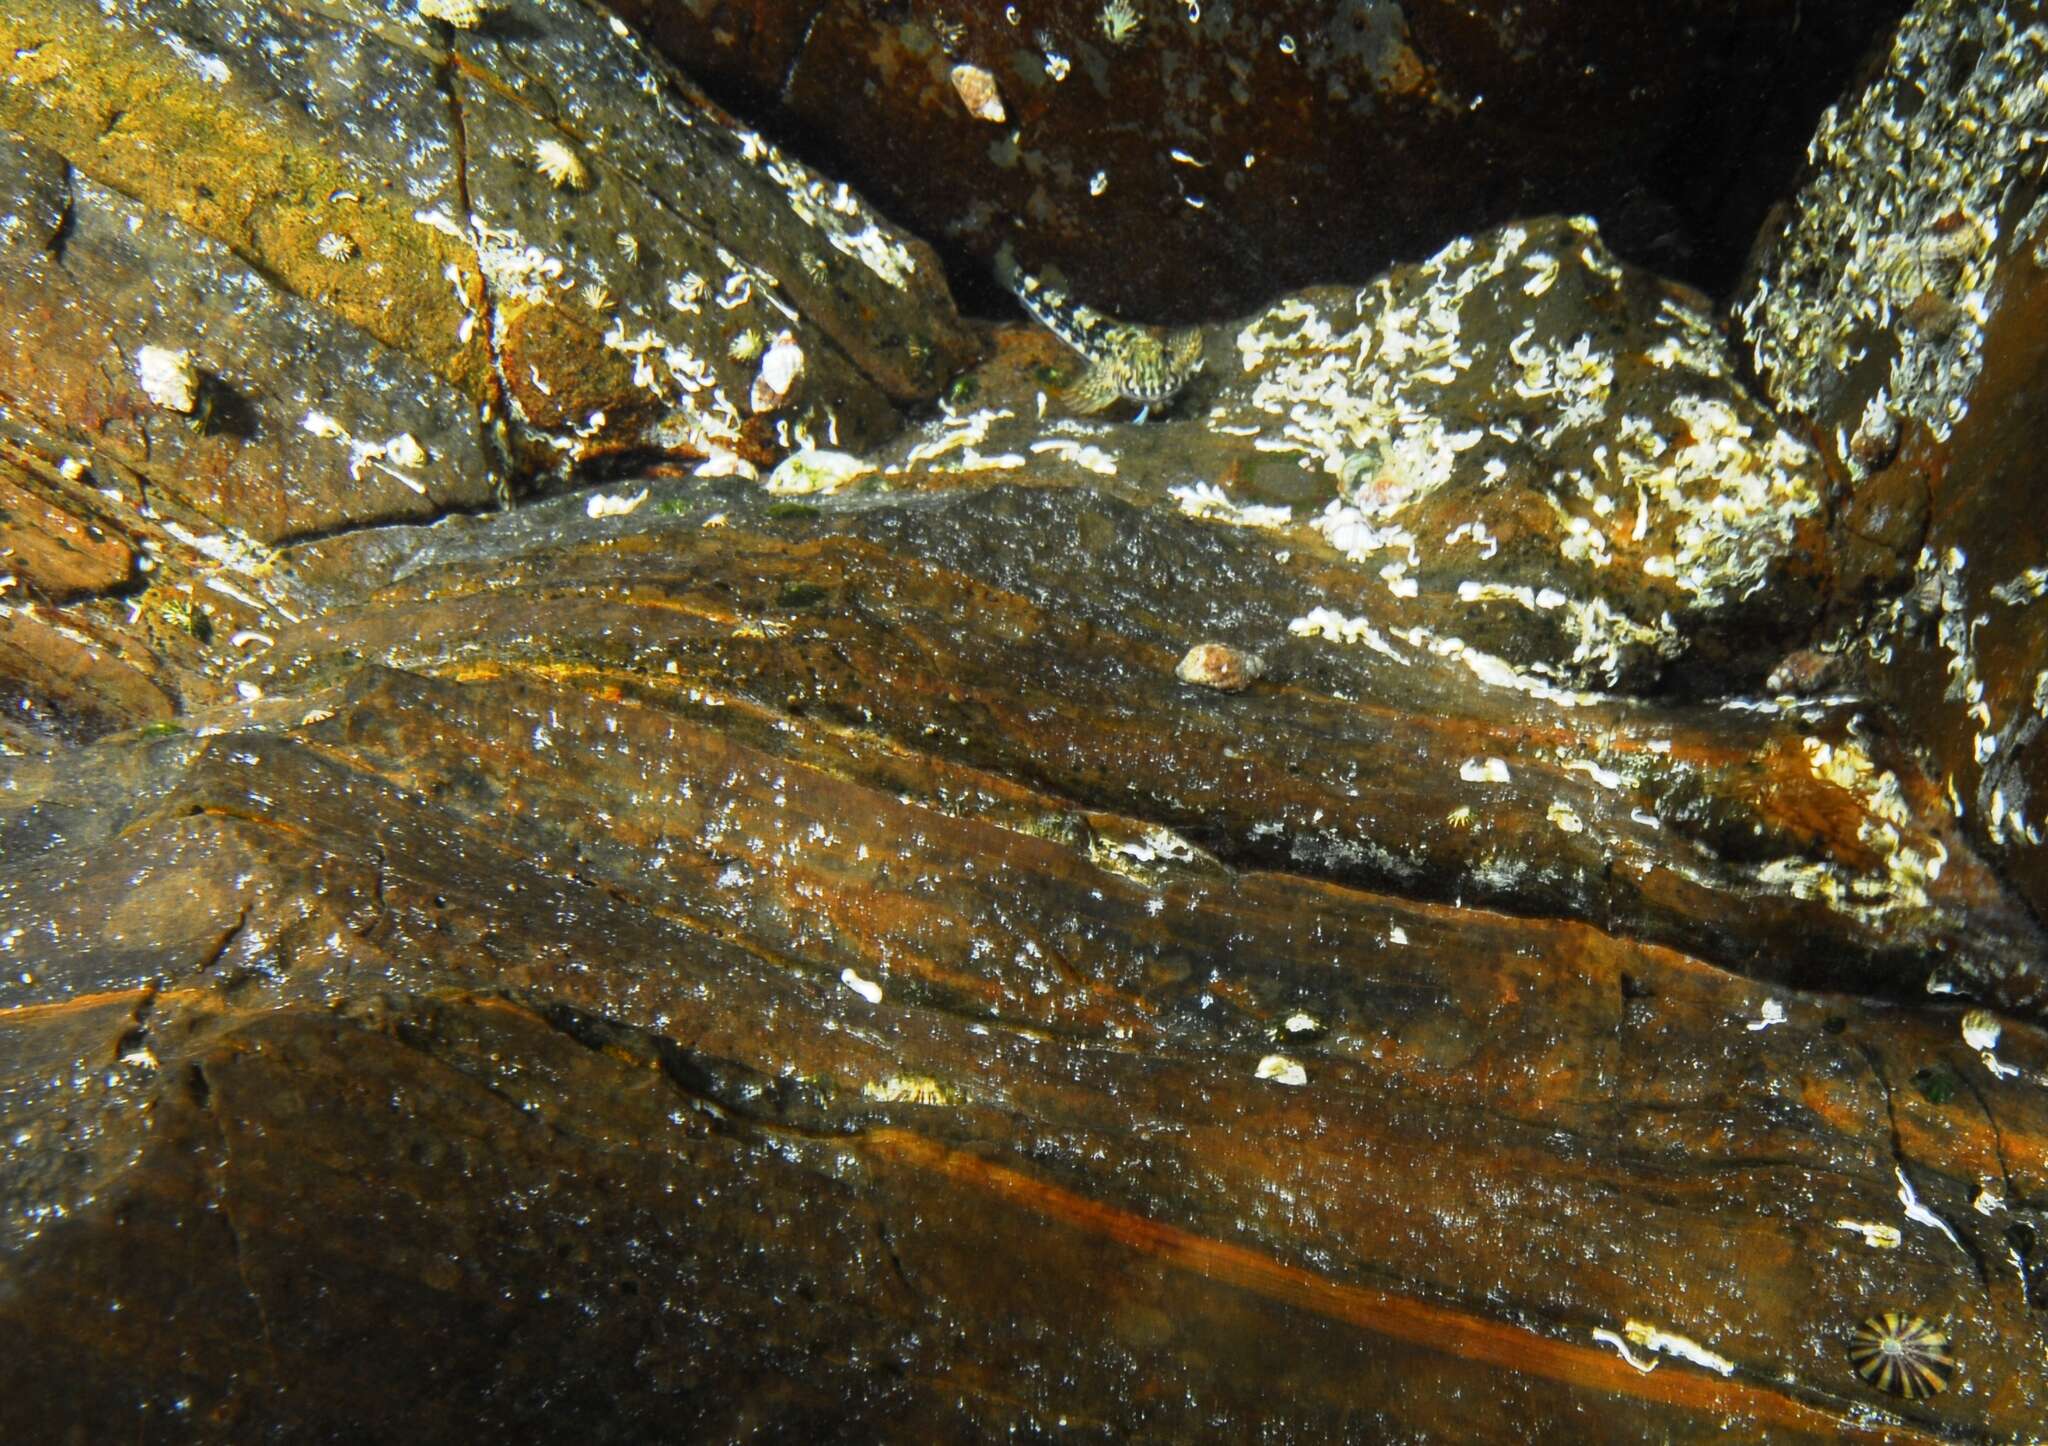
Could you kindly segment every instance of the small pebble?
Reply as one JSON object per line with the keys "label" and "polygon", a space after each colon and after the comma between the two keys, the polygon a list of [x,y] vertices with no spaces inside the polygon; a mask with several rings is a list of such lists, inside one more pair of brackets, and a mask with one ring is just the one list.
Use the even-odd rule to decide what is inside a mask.
{"label": "small pebble", "polygon": [[1227,692],[1243,691],[1264,672],[1264,661],[1257,654],[1249,653],[1221,643],[1202,643],[1191,647],[1176,667],[1176,675],[1181,681]]}

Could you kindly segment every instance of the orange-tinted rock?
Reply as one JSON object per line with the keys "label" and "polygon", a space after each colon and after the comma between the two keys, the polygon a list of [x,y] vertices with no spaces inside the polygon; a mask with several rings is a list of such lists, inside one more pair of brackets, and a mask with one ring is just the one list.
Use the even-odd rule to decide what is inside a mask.
{"label": "orange-tinted rock", "polygon": [[[1920,992],[1930,969],[1957,970],[2016,1009],[2040,1005],[2018,961],[2040,952],[2037,930],[1965,848],[1935,789],[1873,728],[1841,705],[1675,710],[1549,688],[1454,640],[1351,624],[1380,585],[1259,535],[1073,487],[1004,485],[956,495],[783,501],[729,486],[691,495],[653,483],[649,502],[626,517],[593,519],[561,502],[553,523],[450,528],[367,598],[286,633],[237,674],[272,695],[300,693],[371,661],[493,675],[571,657],[625,694],[711,715],[749,736],[768,714],[813,717],[1108,812],[1141,795],[1163,841],[1130,843],[1139,860],[1215,855],[1233,868],[1286,868],[1355,887],[1589,919],[1791,982]],[[1208,641],[1264,656],[1266,681],[1238,696],[1190,691],[1172,671],[1189,647]],[[906,786],[893,764],[844,760],[837,766]]]}
{"label": "orange-tinted rock", "polygon": [[[440,506],[478,506],[492,496],[491,467],[471,405],[403,353],[385,347],[315,305],[275,290],[271,281],[226,248],[81,176],[72,176],[62,196],[67,218],[61,241],[0,253],[0,388],[9,398],[13,422],[35,427],[46,439],[40,450],[112,467],[189,509],[213,529],[230,528],[262,540],[398,517],[428,517]],[[191,352],[199,380],[197,407],[189,414],[164,408],[149,396],[135,362],[148,345]],[[383,450],[398,436],[411,437],[421,456],[410,467],[393,464]]]}
{"label": "orange-tinted rock", "polygon": [[82,595],[110,591],[131,578],[135,558],[132,547],[97,523],[81,519],[27,488],[28,477],[0,459],[0,572],[11,574],[18,583],[50,602],[63,602]]}
{"label": "orange-tinted rock", "polygon": [[[468,666],[466,684],[371,670],[305,699],[311,719],[218,717],[220,736],[100,744],[89,764],[14,765],[0,801],[0,1121],[24,1167],[5,1182],[0,1423],[16,1439],[190,1418],[196,1434],[403,1434],[433,1440],[570,1425],[601,1435],[874,1430],[932,1440],[1088,1412],[1112,1433],[1282,1424],[1320,1437],[1358,1424],[1500,1442],[1571,1431],[1589,1410],[1652,1437],[1724,1431],[1732,1418],[1779,1439],[2018,1432],[2042,1409],[2041,1326],[2020,1278],[1989,1271],[2048,1184],[2048,1109],[2030,1080],[1995,1077],[1957,1045],[1956,1019],[1757,983],[1593,925],[1426,904],[1284,871],[1221,867],[1133,816],[1074,812],[1063,796],[763,703],[766,675],[713,700],[701,681],[603,696],[589,673]],[[1972,1389],[1907,1406],[1859,1386],[1841,1352],[1872,1298],[1946,1311]],[[1635,1320],[1728,1359],[1730,1375],[1670,1356],[1645,1375],[1596,1337]],[[1998,1043],[2006,1067],[2048,1072],[2048,1036],[2011,1020]],[[1173,731],[1188,695],[1170,682],[1130,713]],[[1276,1048],[1301,1066],[1298,1085],[1258,1076]],[[1016,647],[1008,610],[967,626]],[[1944,1227],[1900,1214],[1900,1179]],[[1150,1404],[1119,1388],[1134,1369],[1163,1389]]]}
{"label": "orange-tinted rock", "polygon": [[[246,2],[191,9],[172,32],[147,13],[117,26],[83,0],[22,0],[0,15],[0,121],[55,161],[28,168],[18,186],[76,209],[60,248],[10,238],[6,260],[20,271],[13,355],[0,353],[0,379],[51,425],[80,428],[220,522],[266,540],[381,517],[476,505],[533,477],[633,457],[689,463],[736,449],[776,456],[808,440],[865,448],[896,429],[895,403],[928,399],[974,354],[931,254],[843,184],[831,183],[717,111],[667,64],[586,7],[549,6],[474,29],[427,25],[410,5],[302,15]],[[168,432],[122,368],[91,372],[109,349],[125,359],[144,344],[190,353],[205,385],[191,440]],[[806,387],[755,437],[745,408],[762,340],[788,329],[809,358]],[[421,475],[373,449],[410,434],[434,464]],[[95,213],[127,211],[143,229],[95,235]],[[608,90],[590,79],[628,73],[633,81]],[[319,396],[297,383],[325,372]]]}
{"label": "orange-tinted rock", "polygon": [[[1825,687],[1826,651],[1796,648],[1830,585],[1842,610],[1889,586],[1921,529],[1970,515],[1970,461],[1860,419],[1841,446],[1873,475],[1823,554],[1822,465],[1743,390],[1697,298],[1609,260],[1589,223],[1542,220],[1469,237],[1364,289],[1290,294],[1205,339],[1205,369],[1157,422],[1067,414],[1081,358],[1020,329],[900,437],[870,442],[954,355],[929,255],[705,105],[585,5],[190,5],[104,26],[85,4],[19,0],[0,106],[126,177],[130,201],[26,147],[0,267],[92,271],[118,250],[64,247],[70,198],[151,227],[173,208],[207,260],[267,301],[324,276],[343,347],[259,388],[333,387],[290,443],[368,477],[423,472],[437,439],[357,424],[355,408],[449,405],[490,466],[649,470],[463,517],[447,495],[297,533],[312,508],[392,499],[275,490],[212,469],[220,309],[157,311],[206,320],[189,415],[178,368],[53,364],[93,409],[0,405],[0,467],[41,509],[103,524],[137,549],[135,592],[0,610],[0,1440],[985,1439],[1005,1437],[1572,1440],[2020,1439],[2048,1414],[2048,1055],[2038,922],[1961,830],[1943,788],[1872,700]],[[1949,1391],[1907,1401],[1855,1373],[1847,1347],[1876,1310],[1926,1315],[1957,1362]],[[259,116],[297,140],[247,168],[260,204],[203,193],[226,169],[213,128]],[[403,264],[446,294],[397,316],[361,312],[407,225],[439,238]],[[1670,630],[1666,675],[1577,649],[1587,624]],[[1803,697],[1624,695],[1619,688],[1758,679],[1774,661]],[[335,159],[406,188],[344,202],[318,188]],[[127,94],[158,96],[96,151],[76,127]],[[1913,302],[1915,335],[1969,336],[1971,307]],[[1945,639],[1966,575],[1906,594]],[[169,119],[198,128],[187,175],[152,149]],[[1432,85],[1421,43],[1389,82],[1404,95]],[[321,249],[336,206],[367,229]],[[1926,991],[1962,984],[2003,1018]]]}
{"label": "orange-tinted rock", "polygon": [[26,725],[44,736],[75,742],[169,718],[177,711],[177,702],[145,669],[120,656],[113,646],[85,637],[38,609],[12,608],[0,612],[0,714],[10,728]]}

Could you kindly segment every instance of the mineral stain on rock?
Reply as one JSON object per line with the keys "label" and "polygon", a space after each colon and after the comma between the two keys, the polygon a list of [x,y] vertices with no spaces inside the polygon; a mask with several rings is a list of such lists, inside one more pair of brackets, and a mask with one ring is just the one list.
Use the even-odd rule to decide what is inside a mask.
{"label": "mineral stain on rock", "polygon": [[[1704,6],[1638,23],[1550,7],[1228,5],[599,7],[563,0],[307,7],[25,0],[1,11],[0,434],[0,1436],[8,1440],[900,1437],[1527,1439],[2025,1439],[2048,1410],[2048,1042],[2035,799],[2047,567],[2026,517],[2040,422],[2040,145],[2048,21],[2032,3],[1804,7],[1831,64],[1778,111],[1817,114],[1877,28],[1872,65],[1819,121],[1809,169],[1744,177],[1789,199],[1727,307],[1651,265],[1628,131],[1670,136],[1674,53],[1734,144],[1723,90],[1789,63],[1710,41],[1761,31]],[[1318,220],[1388,211],[1371,262],[1333,268],[1290,201],[1365,112],[1382,162]],[[1089,305],[963,321],[938,268],[1011,239]],[[735,111],[697,85],[773,77]],[[1503,152],[1496,144],[1541,103],[1556,125]],[[1159,346],[1146,376],[1103,337]],[[1530,64],[1582,81],[1520,95]],[[1589,159],[1559,188],[1560,132]]]}

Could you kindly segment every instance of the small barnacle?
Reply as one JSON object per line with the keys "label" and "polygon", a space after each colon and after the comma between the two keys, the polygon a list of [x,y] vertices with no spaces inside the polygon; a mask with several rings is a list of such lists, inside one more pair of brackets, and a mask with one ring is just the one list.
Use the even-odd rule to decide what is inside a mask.
{"label": "small barnacle", "polygon": [[1339,470],[1338,482],[1340,494],[1355,507],[1366,513],[1386,513],[1398,510],[1419,490],[1403,455],[1389,456],[1389,450],[1376,443],[1369,443],[1360,449],[1345,456]]}
{"label": "small barnacle", "polygon": [[588,172],[580,156],[565,143],[555,138],[544,138],[533,143],[535,169],[559,189],[581,190],[589,184]]}
{"label": "small barnacle", "polygon": [[1903,331],[1932,343],[1941,343],[1955,334],[1965,315],[1962,308],[1953,300],[1931,287],[1922,291],[1898,313],[1898,326]]}
{"label": "small barnacle", "polygon": [[956,1093],[940,1082],[927,1076],[898,1076],[882,1080],[871,1080],[862,1085],[863,1098],[880,1103],[903,1103],[923,1105],[946,1105],[955,1102]]}
{"label": "small barnacle", "polygon": [[1949,1352],[1947,1335],[1920,1316],[1888,1311],[1865,1320],[1853,1333],[1847,1355],[1860,1378],[1890,1393],[1915,1401],[1944,1392],[1957,1365]]}
{"label": "small barnacle", "polygon": [[495,5],[495,0],[418,0],[418,15],[423,20],[444,23],[459,29],[474,29],[482,23],[488,13]]}
{"label": "small barnacle", "polygon": [[403,468],[416,470],[427,465],[431,457],[423,446],[409,431],[395,435],[382,444],[383,457],[395,465]]}
{"label": "small barnacle", "polygon": [[1348,498],[1360,484],[1368,480],[1378,472],[1384,457],[1384,449],[1377,444],[1369,443],[1358,450],[1345,455],[1339,468],[1338,481],[1340,491]]}
{"label": "small barnacle", "polygon": [[358,249],[353,239],[339,232],[329,232],[322,236],[317,244],[318,253],[328,261],[341,262],[354,258],[357,254]]}
{"label": "small barnacle", "polygon": [[976,119],[999,124],[1007,121],[1007,114],[994,76],[987,70],[971,64],[955,64],[949,72],[951,83],[967,112]]}
{"label": "small barnacle", "polygon": [[1263,1056],[1255,1070],[1255,1078],[1293,1087],[1300,1087],[1307,1084],[1307,1075],[1304,1067],[1296,1059],[1276,1053]]}
{"label": "small barnacle", "polygon": [[156,616],[178,630],[189,634],[202,643],[210,642],[212,635],[212,618],[209,610],[188,596],[173,595],[164,596],[155,602]]}
{"label": "small barnacle", "polygon": [[762,357],[759,370],[752,384],[749,399],[751,410],[758,414],[776,409],[785,403],[805,368],[805,356],[793,333],[785,330],[778,335]]}
{"label": "small barnacle", "polygon": [[1176,666],[1175,672],[1180,681],[1226,692],[1241,692],[1264,673],[1264,661],[1259,655],[1219,643],[1209,642],[1192,646]]}
{"label": "small barnacle", "polygon": [[830,268],[824,257],[813,251],[806,250],[800,254],[799,261],[806,274],[814,283],[823,284],[830,278]]}
{"label": "small barnacle", "polygon": [[640,244],[636,234],[626,231],[621,231],[613,238],[621,254],[629,264],[637,264],[640,254]]}
{"label": "small barnacle", "polygon": [[1980,1008],[1967,1012],[1961,1019],[1961,1033],[1966,1044],[1972,1049],[1982,1051],[1994,1050],[2002,1033],[2001,1024],[1991,1012]]}
{"label": "small barnacle", "polygon": [[1143,14],[1128,0],[1108,0],[1098,16],[1098,26],[1105,37],[1114,44],[1123,45],[1131,41],[1143,24]]}
{"label": "small barnacle", "polygon": [[585,284],[581,289],[579,294],[585,305],[594,313],[605,314],[614,309],[615,301],[608,289],[601,283],[593,281]]}
{"label": "small barnacle", "polygon": [[1071,61],[1064,55],[1048,49],[1045,53],[1045,68],[1049,76],[1056,82],[1063,82],[1071,70]]}
{"label": "small barnacle", "polygon": [[749,327],[741,330],[730,339],[727,346],[727,355],[734,363],[743,364],[751,362],[760,356],[764,346],[764,339],[757,329]]}
{"label": "small barnacle", "polygon": [[763,484],[766,491],[783,496],[827,494],[837,492],[855,480],[872,474],[875,469],[871,464],[849,454],[818,448],[806,448],[790,454],[775,466]]}
{"label": "small barnacle", "polygon": [[1900,437],[1899,421],[1879,395],[1872,397],[1863,410],[1857,426],[1849,439],[1848,448],[1853,460],[1866,470],[1876,471],[1888,466],[1897,453]]}

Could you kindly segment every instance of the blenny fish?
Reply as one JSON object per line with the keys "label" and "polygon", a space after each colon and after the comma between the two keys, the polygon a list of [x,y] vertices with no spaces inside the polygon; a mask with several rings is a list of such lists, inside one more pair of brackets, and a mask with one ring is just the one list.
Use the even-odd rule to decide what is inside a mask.
{"label": "blenny fish", "polygon": [[1038,322],[1050,330],[1089,364],[1084,377],[1064,394],[1067,404],[1082,416],[1099,412],[1122,397],[1140,403],[1139,421],[1144,421],[1152,406],[1172,401],[1202,365],[1203,340],[1199,328],[1161,329],[1119,321],[1073,300],[1065,292],[1021,270],[1007,245],[996,255],[996,275]]}

